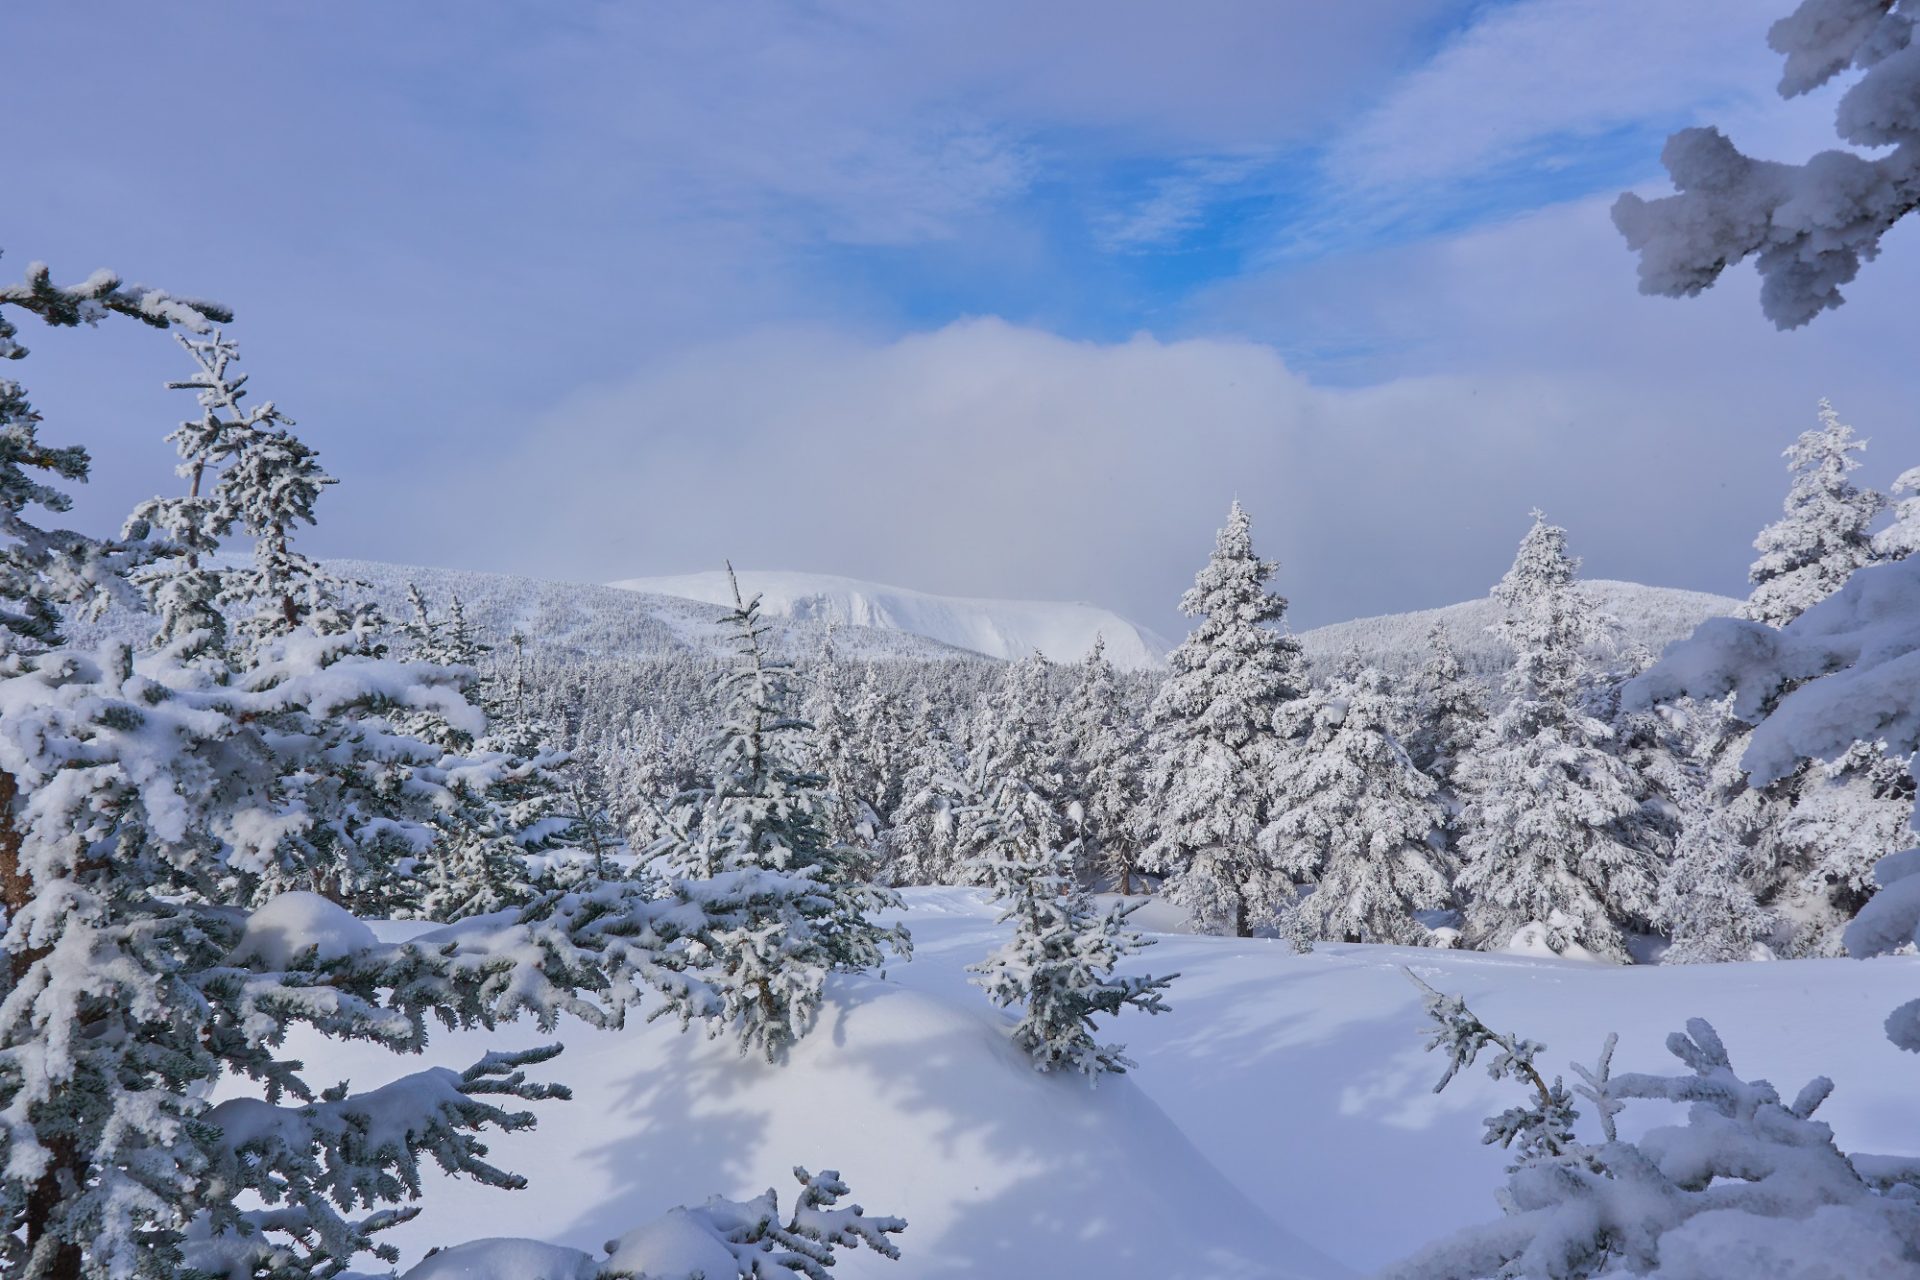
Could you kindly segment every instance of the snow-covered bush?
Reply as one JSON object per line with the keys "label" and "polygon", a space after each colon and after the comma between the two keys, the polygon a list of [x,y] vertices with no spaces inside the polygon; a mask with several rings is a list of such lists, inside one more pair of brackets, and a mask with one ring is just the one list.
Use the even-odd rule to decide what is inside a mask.
{"label": "snow-covered bush", "polygon": [[1174,977],[1114,976],[1117,961],[1149,944],[1125,923],[1131,909],[1118,904],[1102,911],[1074,874],[1074,850],[1049,847],[1027,831],[1011,825],[995,834],[983,867],[1001,905],[1001,922],[1013,925],[1012,937],[983,962],[971,967],[976,981],[998,1006],[1022,1008],[1012,1038],[1040,1071],[1076,1070],[1090,1077],[1123,1072],[1134,1064],[1124,1056],[1124,1045],[1099,1043],[1093,1036],[1095,1014],[1114,1015],[1131,1006],[1153,1014],[1167,1011],[1162,994]]}
{"label": "snow-covered bush", "polygon": [[1643,293],[1693,297],[1714,283],[1725,268],[1753,254],[1762,277],[1761,308],[1780,329],[1796,327],[1844,301],[1840,288],[1856,277],[1862,261],[1876,257],[1884,233],[1920,205],[1920,45],[1913,42],[1914,0],[1805,0],[1773,25],[1767,40],[1786,60],[1778,91],[1786,98],[1804,94],[1851,70],[1862,74],[1840,99],[1835,124],[1843,141],[1880,154],[1828,149],[1797,165],[1754,159],[1713,127],[1688,128],[1671,136],[1661,156],[1679,194],[1648,201],[1628,192],[1615,202],[1613,220],[1639,258]]}
{"label": "snow-covered bush", "polygon": [[[1834,1087],[1824,1077],[1810,1082],[1789,1104],[1767,1082],[1740,1078],[1712,1026],[1699,1018],[1668,1038],[1667,1048],[1688,1070],[1681,1075],[1612,1074],[1613,1035],[1593,1068],[1574,1066],[1580,1081],[1570,1093],[1557,1078],[1549,1085],[1535,1065],[1543,1046],[1488,1029],[1460,1000],[1422,985],[1432,1026],[1429,1045],[1450,1059],[1436,1092],[1491,1047],[1490,1075],[1522,1082],[1526,1101],[1488,1120],[1485,1138],[1517,1153],[1499,1198],[1505,1217],[1432,1245],[1384,1273],[1400,1280],[1579,1280],[1583,1277],[1631,1274],[1673,1280],[1727,1280],[1730,1276],[1892,1278],[1920,1270],[1920,1159],[1850,1155],[1837,1148],[1828,1125],[1811,1118]],[[1634,1142],[1620,1138],[1615,1117],[1635,1099],[1685,1104],[1685,1123],[1655,1128]],[[1599,1140],[1583,1141],[1575,1134],[1575,1093],[1592,1104]]]}
{"label": "snow-covered bush", "polygon": [[901,1255],[889,1236],[902,1232],[907,1224],[899,1218],[867,1218],[859,1205],[837,1206],[848,1189],[834,1170],[814,1174],[800,1167],[792,1171],[803,1187],[790,1218],[782,1224],[775,1190],[743,1202],[714,1197],[702,1206],[674,1208],[661,1218],[608,1242],[602,1260],[576,1250],[524,1240],[487,1239],[435,1252],[405,1274],[403,1280],[733,1280],[771,1280],[787,1274],[829,1280],[838,1249],[868,1248],[893,1260]]}

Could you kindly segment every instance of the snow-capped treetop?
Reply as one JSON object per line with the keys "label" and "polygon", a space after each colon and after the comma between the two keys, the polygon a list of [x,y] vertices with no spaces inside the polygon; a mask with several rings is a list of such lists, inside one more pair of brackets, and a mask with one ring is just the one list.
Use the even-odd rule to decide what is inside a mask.
{"label": "snow-capped treetop", "polygon": [[1566,529],[1547,523],[1543,512],[1533,511],[1534,524],[1521,541],[1512,565],[1491,592],[1504,609],[1493,630],[1514,652],[1514,662],[1506,677],[1505,687],[1512,701],[1565,712],[1577,703],[1582,651],[1589,642],[1607,633],[1607,620],[1598,614],[1577,578],[1580,561],[1568,552]]}
{"label": "snow-capped treetop", "polygon": [[1841,138],[1859,148],[1891,148],[1873,157],[1846,150],[1824,150],[1798,166],[1745,156],[1719,129],[1696,126],[1671,135],[1661,156],[1678,194],[1649,201],[1629,192],[1618,197],[1612,219],[1639,258],[1641,292],[1692,297],[1712,285],[1726,267],[1753,254],[1762,278],[1761,309],[1781,329],[1796,327],[1844,301],[1840,288],[1854,279],[1863,260],[1875,257],[1885,231],[1920,204],[1920,46],[1913,41],[1915,0],[1803,0],[1792,13],[1772,24],[1768,44],[1786,58],[1779,91],[1784,98],[1805,94],[1851,69],[1863,73],[1840,99],[1834,122]]}
{"label": "snow-capped treetop", "polygon": [[1839,588],[1855,570],[1874,557],[1868,527],[1885,502],[1879,492],[1856,485],[1848,476],[1860,465],[1852,456],[1866,447],[1824,398],[1819,404],[1819,426],[1804,432],[1784,453],[1793,478],[1781,519],[1763,529],[1753,544],[1761,554],[1749,571],[1754,588],[1741,616],[1780,627]]}
{"label": "snow-capped treetop", "polygon": [[1184,722],[1189,733],[1203,734],[1232,748],[1241,748],[1269,730],[1275,708],[1301,694],[1299,643],[1284,630],[1288,600],[1266,589],[1279,566],[1255,554],[1247,512],[1235,501],[1210,557],[1180,601],[1181,611],[1200,620],[1189,636],[1168,655],[1171,674],[1155,699],[1154,723]]}

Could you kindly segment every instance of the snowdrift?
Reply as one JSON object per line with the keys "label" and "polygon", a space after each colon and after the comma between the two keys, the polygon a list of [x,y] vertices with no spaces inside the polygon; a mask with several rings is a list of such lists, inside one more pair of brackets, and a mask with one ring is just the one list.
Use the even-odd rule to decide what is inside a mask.
{"label": "snowdrift", "polygon": [[[1166,1016],[1120,1018],[1105,1029],[1140,1065],[1099,1085],[1038,1075],[1006,1041],[1007,1022],[967,980],[966,969],[1000,940],[992,909],[971,889],[906,890],[916,958],[879,976],[834,980],[822,1022],[783,1068],[740,1057],[731,1045],[661,1022],[603,1034],[565,1023],[555,1035],[569,1046],[546,1074],[573,1087],[574,1101],[538,1104],[539,1129],[492,1142],[494,1161],[530,1177],[530,1188],[512,1193],[430,1178],[421,1217],[390,1234],[412,1264],[431,1246],[479,1237],[522,1236],[590,1251],[675,1205],[777,1189],[787,1203],[794,1164],[839,1169],[869,1212],[907,1217],[902,1262],[848,1254],[838,1270],[847,1277],[1137,1278],[1338,1277],[1369,1273],[1459,1226],[1495,1218],[1506,1153],[1480,1144],[1481,1117],[1511,1105],[1510,1088],[1471,1071],[1434,1096],[1441,1063],[1424,1051],[1420,1000],[1404,969],[1465,998],[1490,1024],[1543,1042],[1549,1074],[1593,1057],[1609,1029],[1620,1032],[1616,1071],[1670,1071],[1664,1039],[1695,1015],[1717,1026],[1743,1075],[1766,1077],[1790,1095],[1815,1074],[1832,1076],[1837,1090],[1821,1112],[1845,1149],[1920,1155],[1911,1095],[1914,1063],[1884,1039],[1882,1020],[1920,984],[1920,957],[1638,968],[1522,956],[1327,944],[1302,957],[1281,942],[1164,934],[1134,961],[1144,972],[1177,973]],[[349,1074],[364,1086],[396,1070],[391,1056],[335,1044],[308,1048],[315,1081]],[[440,1037],[428,1060],[463,1067],[486,1048],[540,1044],[532,1028]],[[1673,1108],[1648,1102],[1621,1116],[1627,1138],[1680,1118]],[[390,938],[418,929],[377,925]]]}
{"label": "snowdrift", "polygon": [[[868,1212],[906,1217],[902,1262],[848,1254],[835,1272],[850,1277],[1093,1276],[1170,1280],[1314,1280],[1351,1273],[1293,1237],[1226,1181],[1132,1079],[1113,1078],[1092,1089],[1080,1078],[1041,1076],[1008,1042],[1003,1017],[965,982],[904,982],[910,964],[881,977],[834,978],[817,1029],[778,1068],[666,1020],[601,1034],[572,1023],[555,1035],[569,1046],[548,1073],[573,1088],[574,1102],[540,1104],[537,1131],[498,1137],[489,1159],[530,1177],[526,1191],[507,1192],[434,1178],[419,1219],[386,1235],[403,1249],[403,1270],[431,1247],[479,1237],[526,1237],[591,1251],[675,1206],[719,1194],[741,1197],[774,1187],[789,1201],[795,1163],[838,1169]],[[485,1048],[541,1042],[530,1028],[440,1037],[430,1056],[449,1063],[477,1057]],[[392,1068],[392,1059],[330,1045],[315,1078]],[[970,912],[976,931],[991,920]]]}

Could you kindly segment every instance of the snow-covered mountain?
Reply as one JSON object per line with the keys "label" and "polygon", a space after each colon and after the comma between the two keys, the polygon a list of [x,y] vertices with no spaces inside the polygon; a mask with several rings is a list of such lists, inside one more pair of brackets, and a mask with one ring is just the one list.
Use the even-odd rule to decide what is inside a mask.
{"label": "snow-covered mountain", "polygon": [[[1111,611],[1089,604],[948,597],[825,574],[742,570],[738,575],[743,592],[761,595],[763,613],[779,618],[903,632],[996,658],[1015,659],[1037,650],[1052,661],[1069,662],[1084,658],[1097,636],[1104,636],[1108,658],[1120,669],[1139,670],[1161,666],[1170,644],[1156,633]],[[609,585],[625,590],[686,598],[713,604],[732,604],[732,591],[724,571],[675,576],[625,579]]]}
{"label": "snow-covered mountain", "polygon": [[[492,644],[517,631],[535,646],[599,657],[646,658],[680,652],[732,653],[731,637],[723,623],[727,610],[682,594],[664,594],[495,573],[347,560],[327,561],[329,570],[370,587],[372,596],[390,619],[410,617],[407,588],[416,584],[436,610],[444,607],[449,597],[458,596],[477,631]],[[939,641],[899,629],[855,624],[837,631],[833,642],[841,655],[854,660],[932,660],[968,656]],[[803,658],[819,651],[829,631],[825,621],[796,616],[775,627],[775,645],[790,658]]]}
{"label": "snow-covered mountain", "polygon": [[[1303,631],[1299,637],[1308,658],[1318,668],[1335,663],[1351,647],[1366,661],[1390,671],[1408,672],[1425,661],[1428,634],[1436,621],[1442,623],[1466,668],[1487,676],[1505,671],[1510,657],[1490,630],[1500,617],[1500,605],[1489,596],[1439,608],[1362,618]],[[1619,652],[1638,645],[1657,655],[1668,644],[1687,636],[1706,618],[1730,614],[1741,602],[1731,598],[1707,593],[1595,578],[1582,583],[1600,609],[1618,624],[1612,647]]]}

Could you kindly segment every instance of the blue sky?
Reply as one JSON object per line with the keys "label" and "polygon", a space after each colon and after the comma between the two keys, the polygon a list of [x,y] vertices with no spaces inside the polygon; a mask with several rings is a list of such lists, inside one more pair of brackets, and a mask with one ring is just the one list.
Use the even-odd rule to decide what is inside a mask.
{"label": "blue sky", "polygon": [[[1920,249],[1901,231],[1838,312],[1791,336],[1765,326],[1747,270],[1692,304],[1640,298],[1605,206],[1625,186],[1660,189],[1659,144],[1674,127],[1714,121],[1747,148],[1793,160],[1830,143],[1831,98],[1780,103],[1764,31],[1779,4],[1739,0],[1374,0],[1366,5],[1120,0],[757,3],[59,4],[24,0],[6,18],[10,188],[0,269],[42,259],[70,277],[99,266],[231,304],[256,385],[288,408],[340,477],[314,545],[339,553],[595,580],[738,563],[854,574],[936,591],[1095,599],[1171,630],[1173,604],[1233,496],[1247,503],[1303,624],[1478,595],[1502,570],[1536,503],[1567,524],[1595,574],[1736,592],[1752,535],[1785,490],[1777,455],[1825,394],[1874,442],[1867,479],[1883,483],[1920,454],[1915,373],[1899,338]],[[159,437],[183,410],[155,390],[179,358],[149,333],[42,334],[21,369],[58,438],[86,439],[102,460],[82,514],[104,522],[172,480]]]}

